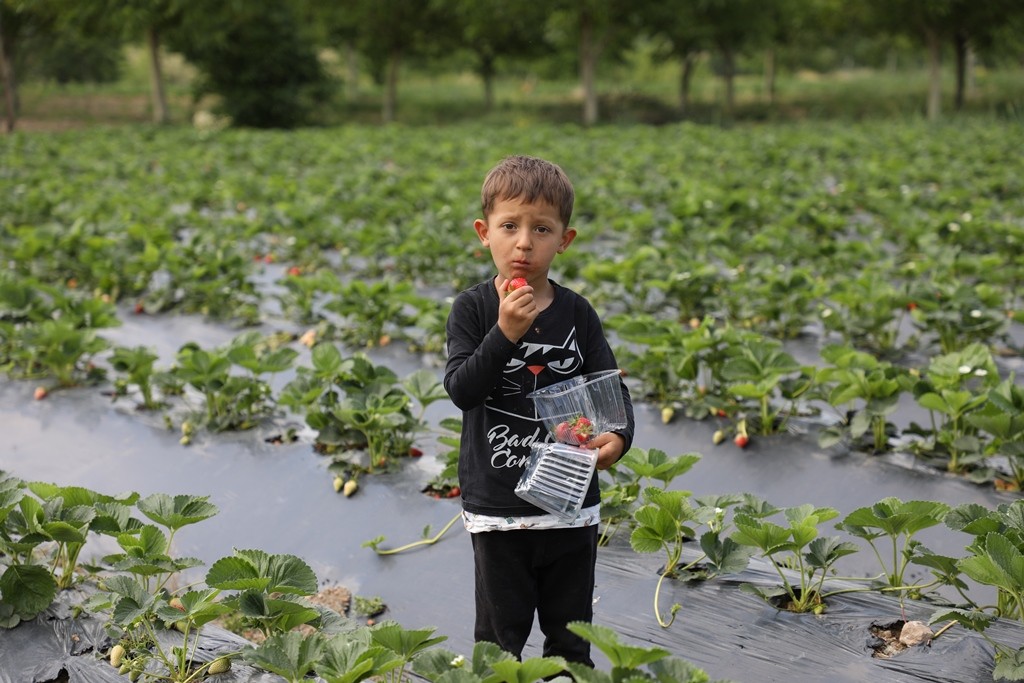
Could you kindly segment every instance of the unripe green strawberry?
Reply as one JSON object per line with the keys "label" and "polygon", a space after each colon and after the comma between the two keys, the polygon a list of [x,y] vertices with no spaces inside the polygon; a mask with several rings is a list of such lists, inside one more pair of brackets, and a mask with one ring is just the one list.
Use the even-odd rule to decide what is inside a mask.
{"label": "unripe green strawberry", "polygon": [[344,483],[343,492],[346,497],[350,497],[356,492],[358,488],[358,483],[354,478]]}
{"label": "unripe green strawberry", "polygon": [[115,667],[120,667],[125,654],[125,649],[121,644],[117,644],[110,650],[109,659],[110,664]]}
{"label": "unripe green strawberry", "polygon": [[186,446],[190,444],[191,442],[191,437],[186,435],[187,436],[182,436],[179,441],[179,442],[182,446]]}
{"label": "unripe green strawberry", "polygon": [[345,482],[344,478],[338,475],[333,478],[333,487],[335,492],[339,492],[344,487]]}
{"label": "unripe green strawberry", "polygon": [[230,668],[230,659],[227,657],[222,657],[213,661],[207,670],[208,674],[218,674],[227,672]]}
{"label": "unripe green strawberry", "polygon": [[662,408],[661,417],[663,424],[668,424],[673,419],[674,415],[674,410],[671,406],[667,406]]}
{"label": "unripe green strawberry", "polygon": [[183,436],[191,436],[194,432],[194,425],[190,421],[186,420],[181,423],[181,432]]}
{"label": "unripe green strawberry", "polygon": [[712,438],[714,444],[717,445],[723,442],[725,438],[725,434],[723,430],[719,429],[714,432]]}
{"label": "unripe green strawberry", "polygon": [[126,659],[120,666],[118,670],[119,675],[123,675],[128,673],[131,671],[131,667],[130,663]]}

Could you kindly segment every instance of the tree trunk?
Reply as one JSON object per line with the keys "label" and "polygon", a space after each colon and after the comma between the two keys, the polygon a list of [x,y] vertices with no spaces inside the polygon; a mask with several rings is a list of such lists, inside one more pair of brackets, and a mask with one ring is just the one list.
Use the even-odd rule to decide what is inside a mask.
{"label": "tree trunk", "polygon": [[720,46],[723,60],[723,78],[725,86],[725,113],[728,118],[733,118],[735,111],[735,57],[731,46]]}
{"label": "tree trunk", "polygon": [[350,98],[356,96],[358,92],[359,72],[358,53],[352,41],[348,41],[345,46],[346,64],[346,69],[347,73],[346,80],[346,84],[348,89],[347,93]]}
{"label": "tree trunk", "polygon": [[765,50],[764,61],[764,91],[767,97],[767,102],[770,107],[775,104],[776,61],[776,53],[774,47],[770,47]]}
{"label": "tree trunk", "polygon": [[687,113],[690,103],[690,96],[693,74],[696,64],[697,57],[695,52],[689,52],[682,58],[682,66],[680,80],[679,105],[679,112],[684,115]]}
{"label": "tree trunk", "polygon": [[493,55],[485,55],[481,57],[480,72],[484,88],[484,111],[489,113],[493,110],[494,102],[494,77],[495,73],[494,60]]}
{"label": "tree trunk", "polygon": [[961,111],[963,107],[965,99],[967,68],[968,55],[970,48],[967,34],[961,31],[957,31],[954,37],[956,61],[956,74],[955,111]]}
{"label": "tree trunk", "polygon": [[169,123],[169,117],[162,73],[162,68],[160,52],[160,40],[159,33],[155,27],[150,26],[147,30],[147,40],[149,52],[150,64],[151,92],[153,111],[153,123],[163,125]]}
{"label": "tree trunk", "polygon": [[966,77],[965,92],[967,100],[973,98],[976,94],[977,85],[976,78],[976,74],[977,54],[969,42],[967,49],[966,64]]}
{"label": "tree trunk", "polygon": [[397,103],[397,91],[398,73],[401,55],[398,50],[392,50],[388,58],[385,90],[382,113],[382,119],[383,123],[390,123],[395,120]]}
{"label": "tree trunk", "polygon": [[583,124],[589,126],[597,123],[599,115],[596,88],[596,64],[599,51],[596,40],[593,19],[585,10],[581,17],[580,36],[580,78],[583,91]]}
{"label": "tree trunk", "polygon": [[941,106],[941,44],[938,33],[932,29],[926,29],[926,41],[928,49],[929,79],[926,115],[929,121],[935,121],[939,119]]}
{"label": "tree trunk", "polygon": [[5,131],[10,134],[14,131],[19,111],[19,105],[17,93],[17,87],[13,59],[13,46],[3,38],[2,11],[0,9],[0,76],[3,82],[5,109]]}

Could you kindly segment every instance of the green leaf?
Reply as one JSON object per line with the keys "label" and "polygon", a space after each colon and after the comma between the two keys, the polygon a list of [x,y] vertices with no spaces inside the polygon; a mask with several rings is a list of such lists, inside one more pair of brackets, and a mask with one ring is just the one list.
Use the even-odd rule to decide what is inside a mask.
{"label": "green leaf", "polygon": [[318,589],[318,583],[315,573],[305,562],[296,556],[284,554],[273,555],[257,549],[251,550],[234,549],[234,556],[223,558],[213,564],[207,574],[206,584],[214,588],[239,590],[252,589],[302,595],[314,595]]}
{"label": "green leaf", "polygon": [[10,605],[23,620],[30,620],[48,607],[56,597],[57,586],[53,577],[45,567],[38,565],[13,565],[7,567],[0,579],[0,594],[3,604]]}
{"label": "green leaf", "polygon": [[997,655],[995,667],[992,669],[993,680],[1001,680],[1020,681],[1024,680],[1024,647],[1011,653],[1002,652]]}
{"label": "green leaf", "polygon": [[153,521],[173,531],[177,530],[185,526],[206,520],[220,512],[216,506],[208,502],[208,496],[179,495],[172,497],[166,494],[158,493],[137,501],[137,508],[147,517]]}
{"label": "green leaf", "polygon": [[566,662],[562,658],[554,657],[545,657],[541,658],[531,658],[520,662],[514,659],[506,659],[492,663],[493,674],[484,678],[484,683],[531,683],[551,677],[558,673],[566,670]]}
{"label": "green leaf", "polygon": [[306,637],[301,632],[291,631],[290,632],[274,634],[258,646],[248,646],[242,649],[242,657],[247,662],[283,677],[290,681],[295,681],[305,678],[319,660],[324,650],[324,639],[318,632]]}
{"label": "green leaf", "polygon": [[935,624],[939,622],[953,620],[967,628],[981,633],[996,620],[995,616],[979,610],[968,610],[957,608],[948,607],[938,609],[933,613],[929,619],[929,624]]}
{"label": "green leaf", "polygon": [[618,634],[610,628],[596,624],[576,621],[570,622],[567,626],[569,630],[590,642],[604,653],[613,667],[621,669],[635,669],[641,666],[661,659],[670,655],[668,651],[659,647],[653,647],[647,648],[624,644]]}
{"label": "green leaf", "polygon": [[386,621],[374,626],[371,630],[371,636],[374,642],[394,652],[407,661],[413,657],[419,652],[435,644],[442,642],[447,639],[447,636],[432,636],[437,628],[431,627],[419,629],[406,629],[396,622]]}

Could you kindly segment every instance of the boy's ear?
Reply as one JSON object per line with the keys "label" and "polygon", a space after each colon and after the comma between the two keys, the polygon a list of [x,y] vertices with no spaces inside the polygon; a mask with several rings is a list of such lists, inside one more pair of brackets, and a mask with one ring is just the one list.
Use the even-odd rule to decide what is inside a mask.
{"label": "boy's ear", "polygon": [[488,224],[482,219],[476,219],[473,226],[482,244],[489,247],[488,234]]}
{"label": "boy's ear", "polygon": [[559,254],[564,252],[577,236],[577,231],[573,228],[567,227],[563,232],[562,238],[559,246],[557,250]]}

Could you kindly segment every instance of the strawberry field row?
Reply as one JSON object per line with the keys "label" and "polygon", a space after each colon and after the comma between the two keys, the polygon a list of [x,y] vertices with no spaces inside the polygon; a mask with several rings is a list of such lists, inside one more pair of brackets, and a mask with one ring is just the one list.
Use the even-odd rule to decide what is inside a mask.
{"label": "strawberry field row", "polygon": [[[1013,370],[1019,363],[1020,282],[1024,273],[1022,161],[1002,153],[1022,135],[1018,126],[975,119],[954,128],[912,123],[716,129],[685,125],[656,128],[533,128],[500,135],[475,126],[436,130],[351,128],[286,132],[96,131],[50,136],[13,136],[3,140],[4,182],[11,189],[0,198],[0,256],[8,266],[0,280],[0,363],[13,377],[46,377],[59,386],[101,380],[98,360],[110,357],[117,391],[137,390],[150,408],[153,362],[144,349],[110,349],[97,330],[119,323],[117,311],[195,313],[244,326],[275,319],[287,329],[279,345],[303,332],[308,344],[328,341],[356,350],[399,340],[428,355],[443,355],[443,326],[452,294],[487,276],[492,266],[468,227],[478,212],[479,180],[497,157],[525,149],[561,162],[577,185],[577,247],[557,264],[557,278],[585,293],[601,311],[640,399],[657,403],[665,416],[718,417],[736,437],[781,431],[792,417],[819,417],[823,442],[880,452],[900,446],[954,470],[1020,487],[1023,407]],[[262,385],[217,381],[221,397],[202,387],[204,423],[215,429],[242,428],[269,414],[279,398]],[[931,426],[894,426],[888,418],[902,399],[911,399],[930,413]],[[800,364],[784,350],[787,339],[817,338],[823,362]],[[181,368],[159,389],[174,395],[199,374]],[[291,386],[285,395],[294,409],[313,409]],[[267,344],[249,339],[238,344],[252,357]],[[185,360],[206,360],[215,351],[189,349]],[[232,364],[224,358],[213,375]]]}

